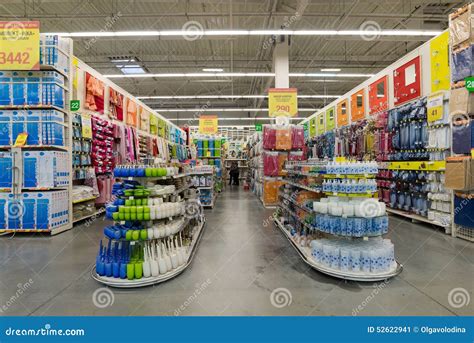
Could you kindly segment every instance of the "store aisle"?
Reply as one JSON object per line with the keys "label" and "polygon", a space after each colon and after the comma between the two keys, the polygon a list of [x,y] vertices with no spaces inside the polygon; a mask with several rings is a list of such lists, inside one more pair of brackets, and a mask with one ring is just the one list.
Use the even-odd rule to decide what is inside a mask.
{"label": "store aisle", "polygon": [[448,303],[448,293],[457,286],[472,291],[474,270],[474,248],[467,242],[452,238],[430,228],[391,217],[389,235],[395,245],[398,258],[405,268],[401,275],[385,283],[369,284],[346,282],[323,275],[307,267],[282,235],[269,220],[273,211],[265,209],[254,195],[234,186],[229,188],[218,197],[215,208],[206,212],[207,221],[206,229],[193,264],[179,277],[158,286],[132,290],[112,289],[105,291],[89,276],[104,222],[101,217],[88,226],[84,224],[78,228],[55,237],[20,236],[0,238],[0,315],[280,315],[451,315],[472,313],[473,304],[457,309]]}

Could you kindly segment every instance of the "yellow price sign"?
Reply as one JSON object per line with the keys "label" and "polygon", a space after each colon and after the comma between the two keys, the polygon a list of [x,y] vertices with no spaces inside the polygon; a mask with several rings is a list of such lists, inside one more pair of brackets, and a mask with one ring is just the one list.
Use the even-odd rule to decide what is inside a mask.
{"label": "yellow price sign", "polygon": [[28,135],[28,134],[29,133],[23,132],[19,134],[18,135],[15,141],[14,147],[21,147],[25,146],[27,141]]}
{"label": "yellow price sign", "polygon": [[430,122],[435,122],[442,119],[443,117],[443,113],[444,109],[443,104],[443,98],[444,100],[443,94],[438,94],[440,95],[436,95],[428,97],[427,106],[427,121]]}
{"label": "yellow price sign", "polygon": [[81,120],[82,136],[83,138],[87,138],[92,139],[92,128],[91,115],[86,113],[82,113],[81,116]]}
{"label": "yellow price sign", "polygon": [[271,88],[268,92],[269,116],[272,117],[285,116],[294,117],[298,115],[297,90],[296,88]]}
{"label": "yellow price sign", "polygon": [[199,133],[204,134],[214,134],[218,132],[218,117],[215,115],[201,115],[199,119]]}
{"label": "yellow price sign", "polygon": [[17,21],[0,21],[0,70],[40,70],[40,40],[39,21],[29,21],[25,22]]}

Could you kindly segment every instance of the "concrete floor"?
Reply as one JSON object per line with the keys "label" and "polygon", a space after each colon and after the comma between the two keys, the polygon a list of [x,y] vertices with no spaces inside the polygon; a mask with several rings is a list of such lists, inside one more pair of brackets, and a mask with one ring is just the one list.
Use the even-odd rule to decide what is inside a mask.
{"label": "concrete floor", "polygon": [[[175,315],[178,308],[181,315],[351,315],[360,306],[357,315],[473,315],[474,244],[450,237],[428,226],[416,224],[391,216],[389,235],[395,245],[397,258],[406,268],[401,274],[385,283],[369,284],[341,281],[310,269],[300,258],[280,232],[272,224],[265,226],[263,222],[271,216],[273,210],[264,210],[256,196],[234,187],[218,197],[215,209],[206,211],[207,222],[202,240],[192,265],[177,278],[157,286],[130,290],[113,289],[113,303],[103,309],[94,305],[93,293],[102,286],[92,279],[89,272],[94,260],[102,230],[106,223],[100,218],[90,225],[82,225],[55,237],[22,236],[0,237],[0,315],[124,315]],[[472,301],[461,307],[449,305],[448,294],[455,288],[466,289]],[[277,299],[277,306],[271,305],[271,292],[282,287],[286,293]],[[31,278],[31,286],[20,295],[16,295],[17,289]],[[281,308],[279,300],[286,301]],[[201,285],[207,282],[205,289]]]}

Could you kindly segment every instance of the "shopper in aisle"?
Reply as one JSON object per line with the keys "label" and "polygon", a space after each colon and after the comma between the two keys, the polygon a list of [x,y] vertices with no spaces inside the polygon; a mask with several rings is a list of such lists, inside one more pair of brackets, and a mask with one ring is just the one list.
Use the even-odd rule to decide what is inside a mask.
{"label": "shopper in aisle", "polygon": [[238,186],[239,184],[239,168],[237,163],[235,162],[234,162],[231,164],[229,185],[233,184]]}

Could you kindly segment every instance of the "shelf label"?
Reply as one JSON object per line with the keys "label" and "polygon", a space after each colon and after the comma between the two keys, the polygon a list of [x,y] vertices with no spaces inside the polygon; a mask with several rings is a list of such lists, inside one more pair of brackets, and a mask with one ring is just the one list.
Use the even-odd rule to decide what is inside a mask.
{"label": "shelf label", "polygon": [[293,117],[297,116],[298,112],[297,92],[297,88],[271,88],[268,92],[268,96],[269,116],[272,117],[286,116],[287,117]]}
{"label": "shelf label", "polygon": [[39,21],[0,21],[0,70],[40,70],[40,40]]}
{"label": "shelf label", "polygon": [[438,95],[428,97],[427,106],[427,118],[428,122],[434,122],[439,120],[442,119],[443,115],[443,101],[444,97],[442,93]]}
{"label": "shelf label", "polygon": [[15,142],[14,147],[22,147],[26,145],[28,134],[27,132],[21,132],[17,137]]}

